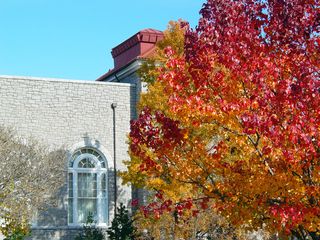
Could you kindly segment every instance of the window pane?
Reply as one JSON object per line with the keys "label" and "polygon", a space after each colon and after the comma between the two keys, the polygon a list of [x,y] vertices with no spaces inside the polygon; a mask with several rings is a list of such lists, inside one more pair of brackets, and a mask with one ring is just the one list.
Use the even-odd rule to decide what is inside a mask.
{"label": "window pane", "polygon": [[[107,164],[105,158],[93,148],[81,148],[76,151],[72,157],[69,166],[75,168],[68,173],[68,223],[77,223],[81,224],[86,222],[89,215],[93,215],[95,221],[102,223],[108,223],[108,211],[107,170],[106,171]],[[97,159],[100,163],[101,169],[101,178],[99,177],[100,184],[97,183],[98,177]],[[77,165],[73,164],[77,157],[81,159]],[[73,183],[74,174],[76,174],[77,180]],[[77,215],[77,220],[73,222],[73,217]],[[74,201],[75,194],[76,192],[77,197],[76,201]],[[73,202],[77,202],[77,206],[73,206]],[[102,212],[97,213],[98,209]],[[102,205],[98,207],[98,203]],[[97,188],[99,184],[99,190]]]}
{"label": "window pane", "polygon": [[93,198],[92,197],[96,198],[97,196],[97,174],[95,173],[78,173],[78,197],[85,197],[85,198],[89,197]]}
{"label": "window pane", "polygon": [[106,188],[107,184],[106,179],[106,174],[103,174],[101,178],[101,187],[102,197],[104,197],[105,199],[106,195]]}
{"label": "window pane", "polygon": [[94,168],[95,166],[94,161],[91,159],[89,158],[85,158],[81,160],[78,165],[79,168]]}
{"label": "window pane", "polygon": [[77,205],[78,213],[78,222],[81,223],[85,223],[89,214],[92,214],[96,220],[97,212],[97,174],[95,173],[78,173],[78,207]]}
{"label": "window pane", "polygon": [[101,208],[102,214],[101,212],[102,220],[103,223],[107,223],[108,221],[108,214],[107,216],[108,209],[108,205],[107,198],[102,198],[101,201]]}
{"label": "window pane", "polygon": [[69,198],[68,201],[68,223],[73,223],[73,198]]}
{"label": "window pane", "polygon": [[107,196],[107,176],[106,174],[102,174],[101,179],[101,197],[102,195],[101,202],[101,211],[102,221],[103,223],[107,223],[108,219],[107,218],[108,207]]}
{"label": "window pane", "polygon": [[69,164],[69,167],[73,167],[74,160],[79,156],[81,155],[79,154],[81,154],[79,150],[77,151],[76,151],[72,157],[72,158]]}
{"label": "window pane", "polygon": [[[106,164],[107,165],[104,157],[100,155],[101,154],[93,149],[89,148],[81,148],[83,149],[78,149],[73,155],[69,162],[69,167],[74,167],[74,163],[75,159],[81,155],[82,154],[90,154],[95,157],[100,161],[101,165],[102,168],[106,168]],[[84,168],[93,168],[95,167],[94,162],[90,162],[84,163],[84,166],[80,166],[80,164],[79,163],[79,167]],[[88,164],[90,165],[85,165]],[[85,161],[87,161],[86,159]]]}
{"label": "window pane", "polygon": [[88,218],[89,214],[93,215],[95,220],[97,219],[97,205],[96,207],[97,200],[95,199],[87,199],[79,198],[78,201],[78,222],[81,223],[85,223],[87,220],[87,216]]}
{"label": "window pane", "polygon": [[106,168],[105,161],[101,161],[100,159],[101,166],[102,168]]}
{"label": "window pane", "polygon": [[73,175],[74,174],[70,173],[68,175],[68,195],[71,199],[73,196]]}
{"label": "window pane", "polygon": [[73,223],[73,175],[72,173],[68,173],[68,198],[69,196],[68,201],[68,223]]}
{"label": "window pane", "polygon": [[101,156],[100,155],[99,153],[93,150],[92,149],[92,154],[97,157]]}

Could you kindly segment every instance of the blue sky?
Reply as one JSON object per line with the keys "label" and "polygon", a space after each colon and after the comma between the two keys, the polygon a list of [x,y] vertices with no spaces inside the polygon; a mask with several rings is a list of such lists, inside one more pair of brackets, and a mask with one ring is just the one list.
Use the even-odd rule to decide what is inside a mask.
{"label": "blue sky", "polygon": [[199,18],[199,13],[204,0],[0,0],[0,75],[11,75],[93,80],[100,76],[113,66],[113,61],[110,52],[112,48],[140,30],[146,28],[152,28],[164,30],[170,20],[177,20],[181,18],[190,22],[191,26],[195,26]]}

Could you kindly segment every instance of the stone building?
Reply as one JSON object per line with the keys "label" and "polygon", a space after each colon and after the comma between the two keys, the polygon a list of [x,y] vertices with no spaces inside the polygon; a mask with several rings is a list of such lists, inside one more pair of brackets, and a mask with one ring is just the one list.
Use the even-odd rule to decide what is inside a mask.
{"label": "stone building", "polygon": [[136,72],[144,58],[152,53],[155,43],[163,37],[162,32],[151,29],[144,29],[111,50],[114,61],[114,69],[109,71],[95,81],[86,81],[25,77],[0,76],[0,124],[5,126],[14,128],[21,137],[36,139],[53,149],[64,147],[68,149],[68,160],[65,164],[66,168],[65,183],[57,195],[57,207],[49,209],[45,212],[39,212],[32,224],[32,234],[31,239],[72,239],[88,216],[89,212],[93,213],[98,226],[102,228],[107,228],[113,219],[114,205],[115,182],[117,183],[117,203],[121,202],[129,206],[132,198],[141,197],[140,192],[127,186],[122,186],[120,177],[115,181],[114,170],[124,170],[125,166],[122,161],[129,159],[126,142],[131,120],[136,117],[136,105],[140,92],[143,87]]}

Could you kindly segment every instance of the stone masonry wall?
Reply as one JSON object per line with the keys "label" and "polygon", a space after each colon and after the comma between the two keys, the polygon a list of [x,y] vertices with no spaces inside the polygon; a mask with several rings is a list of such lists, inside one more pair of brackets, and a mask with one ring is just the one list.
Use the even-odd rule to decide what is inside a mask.
{"label": "stone masonry wall", "polygon": [[[20,77],[0,76],[0,124],[14,129],[22,138],[34,138],[53,149],[62,147],[70,149],[77,144],[89,140],[98,141],[113,158],[113,115],[111,104],[116,102],[116,144],[117,170],[124,170],[123,160],[128,160],[126,138],[130,128],[129,121],[136,116],[136,88],[134,84],[63,80]],[[61,235],[68,233],[67,220],[67,184],[62,188],[57,201],[58,208],[51,209],[40,218],[33,231],[34,239],[41,239],[39,234],[44,231],[51,236],[50,239],[62,239]],[[119,201],[128,204],[131,198],[131,188],[120,186],[119,180]],[[112,173],[110,179],[109,199],[113,200]],[[114,210],[108,209],[111,215]]]}

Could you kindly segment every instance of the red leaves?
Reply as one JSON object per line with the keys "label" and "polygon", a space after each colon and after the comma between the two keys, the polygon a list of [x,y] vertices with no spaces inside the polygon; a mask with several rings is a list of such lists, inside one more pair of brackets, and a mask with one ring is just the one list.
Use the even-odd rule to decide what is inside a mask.
{"label": "red leaves", "polygon": [[164,54],[165,52],[166,57],[170,58],[170,57],[174,56],[175,52],[172,48],[173,47],[169,46],[164,49]]}
{"label": "red leaves", "polygon": [[137,199],[132,199],[131,206],[136,207],[139,205],[139,200]]}
{"label": "red leaves", "polygon": [[297,205],[282,204],[280,205],[275,205],[271,206],[269,210],[271,215],[272,216],[276,219],[278,226],[282,226],[285,230],[285,232],[290,233],[290,231],[294,229],[305,221],[305,216],[309,214],[309,217],[315,216],[319,213],[319,209],[315,207],[307,207],[301,204]]}
{"label": "red leaves", "polygon": [[282,1],[268,0],[268,10],[270,21],[269,19],[268,24],[265,28],[266,35],[269,35],[270,40],[272,44],[277,44],[280,48],[284,45],[288,45],[291,51],[305,51],[306,44],[312,38],[313,33],[319,32],[319,20],[317,16],[319,15],[319,8],[315,6],[318,5],[317,1],[296,0],[288,1]]}
{"label": "red leaves", "polygon": [[271,147],[267,146],[264,146],[262,150],[262,153],[265,155],[269,155],[272,151]]}
{"label": "red leaves", "polygon": [[158,167],[157,163],[150,159],[152,158],[148,157],[144,157],[143,162],[140,166],[140,171],[142,172],[147,171],[153,169],[157,169],[157,165]]}
{"label": "red leaves", "polygon": [[255,134],[256,132],[256,128],[259,124],[259,122],[258,118],[256,114],[252,114],[246,113],[241,116],[241,117],[243,128],[243,132],[250,135],[251,134]]}
{"label": "red leaves", "polygon": [[[247,222],[265,218],[267,224],[273,224],[291,230],[298,225],[310,227],[306,222],[314,221],[318,226],[320,221],[314,215],[319,212],[310,202],[319,202],[319,193],[315,194],[313,201],[304,188],[319,185],[320,177],[318,173],[320,153],[320,46],[320,10],[319,1],[296,0],[288,1],[267,0],[263,1],[241,0],[208,0],[201,11],[202,16],[196,29],[187,29],[185,37],[185,56],[177,56],[170,47],[166,49],[167,62],[159,69],[159,82],[168,101],[164,103],[166,114],[180,120],[179,122],[172,120],[159,111],[145,108],[137,120],[132,122],[130,136],[132,153],[142,159],[141,170],[149,173],[157,170],[157,166],[163,163],[166,187],[170,188],[170,181],[177,183],[181,180],[181,185],[198,197],[217,197],[216,201],[226,207],[217,209],[237,223]],[[164,188],[164,192],[157,193],[155,202],[146,207],[144,211],[154,213],[157,218],[165,211],[173,211],[181,218],[186,210],[196,216],[199,210],[210,208],[208,200],[183,200],[173,203],[168,201]],[[210,141],[214,134],[223,139],[210,147],[211,151],[206,151],[204,145]],[[269,205],[270,199],[291,201],[291,204]],[[188,139],[183,139],[183,129],[187,129],[190,134]],[[169,159],[168,151],[172,162],[168,163],[164,159]],[[195,158],[188,159],[189,153]],[[309,221],[308,216],[316,218]],[[202,142],[201,147],[195,140]],[[182,145],[189,148],[178,148]]]}
{"label": "red leaves", "polygon": [[167,117],[159,111],[152,113],[150,109],[144,108],[137,120],[132,120],[131,123],[130,140],[131,138],[130,149],[132,154],[140,158],[141,158],[142,162],[140,166],[140,172],[146,172],[150,170],[156,172],[160,172],[161,168],[157,162],[149,156],[148,156],[143,148],[145,146],[153,151],[158,152],[163,152],[167,151],[171,148],[180,143],[183,138],[183,131],[179,127],[179,122],[171,119]]}
{"label": "red leaves", "polygon": [[142,213],[143,212],[145,217],[153,217],[157,219],[160,218],[161,214],[162,214],[167,211],[168,212],[170,212],[173,204],[171,200],[163,200],[161,196],[161,199],[159,199],[164,201],[155,201],[145,206],[142,206],[141,209]]}
{"label": "red leaves", "polygon": [[157,220],[163,213],[168,212],[174,212],[176,215],[176,221],[180,221],[178,220],[183,217],[185,213],[186,212],[190,211],[192,216],[197,216],[201,211],[206,210],[209,206],[209,199],[207,198],[202,198],[194,200],[190,198],[183,200],[182,198],[178,203],[174,203],[169,199],[164,199],[164,196],[163,196],[161,191],[157,192],[155,196],[157,200],[151,203],[146,206],[143,206],[141,209],[145,216],[146,217],[153,217]]}
{"label": "red leaves", "polygon": [[146,146],[156,150],[164,145],[169,146],[172,144],[178,144],[181,140],[183,136],[182,131],[179,127],[179,122],[171,119],[167,117],[159,111],[152,113],[150,109],[144,108],[137,120],[132,120],[131,125],[130,138],[132,142],[130,146],[132,152],[136,153],[140,152],[138,146],[145,144]]}
{"label": "red leaves", "polygon": [[163,199],[163,192],[161,190],[159,191],[155,194],[155,197],[161,200]]}

